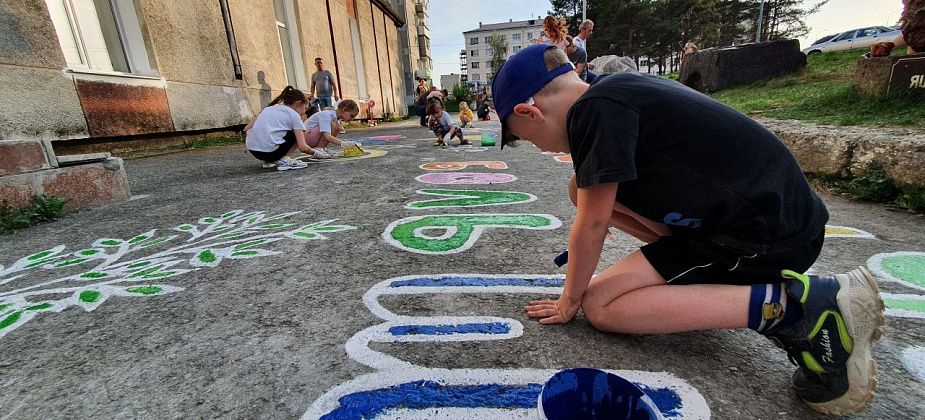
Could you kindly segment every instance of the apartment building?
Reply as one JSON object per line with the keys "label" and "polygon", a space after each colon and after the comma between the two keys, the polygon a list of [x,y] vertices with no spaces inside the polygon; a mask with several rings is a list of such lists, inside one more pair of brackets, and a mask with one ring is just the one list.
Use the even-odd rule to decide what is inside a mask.
{"label": "apartment building", "polygon": [[507,42],[507,50],[504,58],[508,58],[522,48],[533,44],[533,40],[541,37],[543,30],[543,23],[542,18],[487,24],[479,23],[479,28],[463,32],[466,48],[460,52],[461,72],[469,84],[487,84],[492,78],[490,63],[492,55],[490,44],[492,35],[497,35]]}

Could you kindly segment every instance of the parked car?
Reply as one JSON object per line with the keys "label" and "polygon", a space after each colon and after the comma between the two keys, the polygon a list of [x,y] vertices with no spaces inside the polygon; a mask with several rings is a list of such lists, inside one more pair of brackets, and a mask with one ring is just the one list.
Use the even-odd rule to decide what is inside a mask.
{"label": "parked car", "polygon": [[812,45],[804,49],[803,52],[808,55],[817,53],[855,49],[864,49],[868,48],[875,43],[881,41],[892,41],[901,34],[900,30],[887,27],[877,26],[850,30],[839,34],[827,40],[824,37]]}

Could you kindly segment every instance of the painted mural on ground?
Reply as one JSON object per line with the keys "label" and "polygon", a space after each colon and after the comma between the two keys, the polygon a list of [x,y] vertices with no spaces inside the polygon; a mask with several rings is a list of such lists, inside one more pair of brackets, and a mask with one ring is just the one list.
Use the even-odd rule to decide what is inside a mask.
{"label": "painted mural on ground", "polygon": [[424,174],[416,177],[415,180],[423,183],[441,185],[485,185],[509,183],[517,180],[517,176],[503,173],[482,173],[460,172],[438,172]]}
{"label": "painted mural on ground", "polygon": [[856,228],[843,226],[827,225],[825,227],[825,238],[845,238],[868,239],[877,239],[874,235],[868,232]]}
{"label": "painted mural on ground", "polygon": [[541,154],[553,156],[554,160],[558,162],[571,164],[573,161],[572,156],[568,153],[541,152],[543,153]]}
{"label": "painted mural on ground", "polygon": [[[360,331],[347,340],[345,347],[349,358],[377,370],[334,387],[316,400],[303,415],[303,419],[428,418],[536,418],[538,397],[544,382],[558,371],[549,369],[495,369],[483,366],[474,366],[470,369],[447,369],[419,366],[371,348],[370,343],[489,341],[516,339],[523,335],[523,326],[517,319],[482,316],[412,316],[395,314],[380,304],[379,298],[386,295],[467,294],[559,294],[564,280],[563,276],[520,275],[444,274],[398,277],[378,283],[364,294],[363,301],[367,308],[384,322]],[[665,418],[710,418],[710,411],[703,396],[685,381],[668,373],[620,370],[609,370],[640,386],[653,400]]]}
{"label": "painted mural on ground", "polygon": [[909,372],[913,374],[918,381],[925,382],[925,347],[920,347],[916,346],[914,347],[910,347],[903,350],[902,357],[904,366]]}
{"label": "painted mural on ground", "polygon": [[103,238],[95,240],[89,247],[71,251],[60,245],[22,257],[8,265],[0,265],[0,338],[21,327],[39,314],[58,313],[75,306],[91,312],[112,297],[149,297],[178,292],[185,289],[164,283],[167,279],[204,269],[213,268],[225,261],[257,258],[281,254],[266,246],[281,240],[322,240],[332,233],[357,229],[353,226],[334,224],[335,219],[299,225],[289,219],[298,212],[269,215],[262,211],[232,210],[220,215],[200,218],[197,222],[181,224],[164,233],[154,229],[126,238]]}
{"label": "painted mural on ground", "polygon": [[506,191],[467,190],[445,189],[424,189],[416,191],[417,194],[445,197],[436,199],[416,201],[410,203],[404,207],[410,209],[458,208],[504,205],[511,204],[529,203],[537,200],[536,195],[520,192]]}
{"label": "painted mural on ground", "polygon": [[390,245],[408,252],[431,255],[443,255],[463,252],[469,249],[477,242],[484,231],[491,228],[538,230],[552,230],[562,226],[562,222],[554,216],[547,214],[504,214],[485,213],[481,214],[447,214],[407,217],[390,223],[382,234],[383,240]]}
{"label": "painted mural on ground", "polygon": [[920,290],[925,292],[925,252],[895,252],[891,253],[881,253],[873,256],[868,260],[867,264],[870,270],[882,280],[899,283],[908,287]]}
{"label": "painted mural on ground", "polygon": [[446,172],[459,171],[467,168],[470,166],[488,168],[486,169],[503,170],[508,169],[508,165],[502,161],[465,161],[461,162],[431,162],[418,166],[422,169],[429,171],[441,171]]}
{"label": "painted mural on ground", "polygon": [[340,155],[327,159],[317,159],[311,156],[302,156],[297,159],[307,162],[323,162],[327,163],[336,162],[340,162],[357,160],[381,157],[387,154],[389,151],[378,149],[364,149],[363,154],[354,156],[346,156]]}

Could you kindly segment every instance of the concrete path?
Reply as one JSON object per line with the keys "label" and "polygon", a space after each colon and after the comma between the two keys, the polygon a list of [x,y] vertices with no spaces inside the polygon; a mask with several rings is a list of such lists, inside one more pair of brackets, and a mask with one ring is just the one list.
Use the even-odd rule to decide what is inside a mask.
{"label": "concrete path", "polygon": [[[304,171],[266,171],[238,145],[127,161],[134,199],[126,203],[75,214],[0,239],[0,417],[20,419],[75,418],[359,418],[379,415],[406,418],[532,418],[540,385],[558,369],[582,366],[614,370],[644,386],[666,418],[815,418],[788,386],[792,367],[784,353],[751,331],[719,331],[657,336],[603,335],[580,319],[564,326],[542,327],[521,311],[527,300],[556,295],[564,274],[551,261],[565,246],[574,214],[565,192],[572,165],[526,144],[516,148],[432,148],[430,133],[419,127],[382,126],[373,130],[352,131],[345,137],[360,138],[373,158],[311,163]],[[841,272],[863,264],[878,272],[889,308],[888,323],[875,355],[880,367],[878,396],[861,418],[925,418],[925,221],[920,217],[824,195],[831,213],[830,235],[815,271]],[[605,262],[614,261],[641,245],[623,235],[606,245]],[[499,129],[494,121],[468,131],[470,138]]]}

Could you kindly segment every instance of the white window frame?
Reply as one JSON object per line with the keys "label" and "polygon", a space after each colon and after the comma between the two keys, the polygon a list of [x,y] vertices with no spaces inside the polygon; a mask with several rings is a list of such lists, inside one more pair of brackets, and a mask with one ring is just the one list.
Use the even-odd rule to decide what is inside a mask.
{"label": "white window frame", "polygon": [[[295,82],[294,87],[304,91],[309,88],[306,77],[304,62],[302,58],[302,50],[299,39],[299,30],[297,22],[295,18],[295,8],[292,0],[281,0],[284,10],[283,10],[285,22],[276,21],[278,41],[280,46],[280,52],[284,62],[283,70],[288,84],[289,80],[289,75],[285,65],[285,60],[287,60],[287,55],[283,46],[283,41],[279,36],[279,28],[285,29],[288,34],[291,56],[289,57],[294,73],[293,78]],[[275,13],[276,2],[273,2]]]}
{"label": "white window frame", "polygon": [[112,56],[105,42],[100,21],[93,0],[45,0],[47,8],[65,58],[66,69],[78,73],[94,73],[145,78],[158,78],[157,71],[152,68],[142,32],[140,19],[135,7],[134,0],[109,0],[119,38],[120,46],[128,67],[128,72],[114,70],[112,63]]}
{"label": "white window frame", "polygon": [[348,20],[349,28],[353,50],[354,60],[357,72],[358,95],[361,100],[369,99],[368,89],[366,83],[366,72],[361,39],[360,38],[358,20],[348,15]]}

